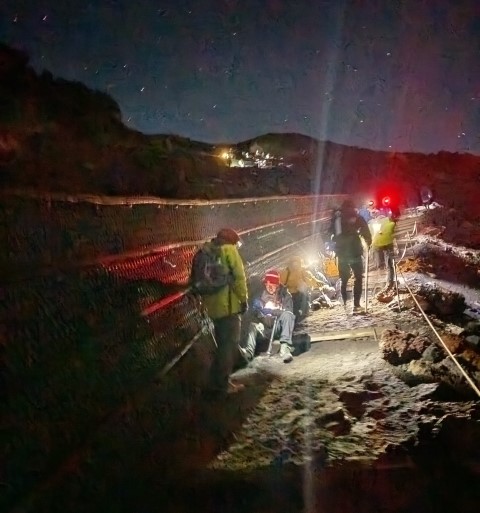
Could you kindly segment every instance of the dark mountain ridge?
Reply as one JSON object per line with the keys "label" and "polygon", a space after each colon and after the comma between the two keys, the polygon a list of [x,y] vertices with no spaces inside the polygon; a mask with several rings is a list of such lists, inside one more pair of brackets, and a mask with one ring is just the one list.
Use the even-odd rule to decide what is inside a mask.
{"label": "dark mountain ridge", "polygon": [[[357,194],[360,200],[375,195],[380,190],[394,191],[406,203],[416,203],[419,189],[423,184],[432,187],[439,203],[464,208],[471,214],[478,215],[480,206],[475,193],[480,181],[480,156],[443,152],[432,155],[417,153],[391,153],[346,146],[326,141],[319,141],[303,134],[270,133],[231,145],[214,145],[171,134],[146,135],[123,125],[119,104],[106,93],[89,89],[84,84],[57,78],[47,71],[38,74],[30,67],[28,55],[0,43],[0,95],[4,100],[0,106],[0,183],[3,189],[26,189],[40,191],[118,195],[145,195],[169,198],[198,198],[251,197],[290,194],[307,194],[344,192]],[[227,148],[237,152],[259,150],[283,159],[288,165],[265,169],[254,167],[237,168],[229,167],[221,155]]]}

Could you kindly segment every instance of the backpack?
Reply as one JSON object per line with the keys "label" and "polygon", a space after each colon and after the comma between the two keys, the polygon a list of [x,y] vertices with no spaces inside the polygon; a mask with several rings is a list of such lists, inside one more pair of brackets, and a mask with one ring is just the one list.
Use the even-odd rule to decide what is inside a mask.
{"label": "backpack", "polygon": [[309,351],[311,347],[311,336],[306,333],[297,333],[292,336],[292,342],[293,348],[292,352],[293,356],[297,356],[304,353]]}
{"label": "backpack", "polygon": [[325,258],[323,263],[324,267],[324,271],[327,278],[331,279],[333,278],[337,278],[339,275],[338,267],[335,258]]}
{"label": "backpack", "polygon": [[220,246],[213,244],[208,244],[199,249],[193,257],[190,280],[190,284],[193,291],[201,295],[209,295],[214,294],[226,286],[233,282],[233,277],[230,269],[221,262],[220,255]]}

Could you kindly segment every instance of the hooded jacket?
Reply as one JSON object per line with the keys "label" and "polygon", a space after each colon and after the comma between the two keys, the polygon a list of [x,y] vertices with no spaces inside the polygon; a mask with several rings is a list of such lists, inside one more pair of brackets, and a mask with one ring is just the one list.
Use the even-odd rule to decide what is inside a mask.
{"label": "hooded jacket", "polygon": [[335,243],[335,252],[339,258],[357,258],[363,256],[363,250],[360,235],[370,247],[372,241],[372,237],[367,223],[356,211],[351,203],[345,202],[340,209],[335,212],[332,218],[330,226],[330,234]]}
{"label": "hooded jacket", "polygon": [[290,265],[296,261],[301,264],[301,258],[292,258],[290,261],[289,266],[280,272],[280,283],[287,287],[288,291],[292,294],[299,292],[304,292],[307,287],[315,288],[316,287],[323,287],[325,284],[319,280],[307,269],[299,266],[294,268]]}
{"label": "hooded jacket", "polygon": [[213,320],[241,313],[241,304],[248,302],[248,296],[246,278],[243,262],[236,245],[222,242],[218,238],[205,244],[216,244],[220,246],[220,260],[230,270],[233,279],[231,285],[227,285],[214,294],[202,296],[207,310],[209,317]]}

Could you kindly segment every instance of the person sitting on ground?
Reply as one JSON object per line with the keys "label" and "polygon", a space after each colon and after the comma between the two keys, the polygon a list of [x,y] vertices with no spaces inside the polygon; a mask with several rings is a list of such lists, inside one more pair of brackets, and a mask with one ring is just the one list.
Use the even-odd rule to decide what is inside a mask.
{"label": "person sitting on ground", "polygon": [[264,289],[260,297],[254,300],[252,307],[253,320],[249,326],[246,347],[239,347],[240,353],[247,362],[252,360],[256,353],[258,343],[268,344],[272,336],[276,343],[277,348],[279,344],[279,354],[285,363],[291,362],[293,358],[292,353],[293,346],[292,337],[295,321],[295,317],[293,313],[293,298],[286,288],[280,285],[280,277],[277,270],[268,270],[263,279]]}
{"label": "person sitting on ground", "polygon": [[286,287],[292,296],[293,302],[293,312],[297,321],[305,317],[309,312],[309,303],[311,290],[316,288],[320,291],[330,291],[331,287],[316,277],[304,266],[301,256],[293,256],[289,261],[287,267],[280,272],[280,284]]}
{"label": "person sitting on ground", "polygon": [[336,299],[337,293],[335,286],[335,280],[334,275],[332,278],[328,278],[326,274],[327,269],[332,275],[338,274],[338,270],[335,262],[333,259],[333,263],[336,269],[332,269],[331,261],[332,260],[328,259],[328,263],[326,262],[327,258],[323,258],[323,261],[320,265],[325,268],[325,272],[322,272],[317,266],[313,266],[308,269],[314,276],[318,280],[322,283],[317,289],[312,292],[310,297],[312,300],[321,295],[325,295],[328,299],[332,300]]}
{"label": "person sitting on ground", "polygon": [[372,247],[384,261],[387,272],[387,277],[386,284],[383,290],[377,295],[377,299],[381,301],[387,298],[391,299],[390,296],[394,288],[395,284],[394,257],[394,234],[396,226],[396,218],[392,215],[377,218],[378,229],[373,237],[372,243]]}
{"label": "person sitting on ground", "polygon": [[338,265],[341,284],[341,294],[344,305],[346,305],[347,299],[347,284],[352,271],[354,276],[353,295],[353,312],[358,313],[362,311],[360,304],[363,282],[363,250],[360,236],[363,238],[367,246],[370,247],[372,239],[370,231],[366,222],[356,211],[353,202],[347,199],[343,203],[340,209],[334,212],[330,226],[330,232],[332,239],[335,243],[335,252],[338,258]]}

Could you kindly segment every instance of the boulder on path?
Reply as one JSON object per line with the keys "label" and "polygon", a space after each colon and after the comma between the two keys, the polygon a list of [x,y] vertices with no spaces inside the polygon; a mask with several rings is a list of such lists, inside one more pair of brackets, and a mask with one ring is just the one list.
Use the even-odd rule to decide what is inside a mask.
{"label": "boulder on path", "polygon": [[417,360],[421,358],[423,353],[432,343],[427,337],[406,332],[396,329],[385,329],[380,338],[380,350],[383,358],[389,363],[396,366],[397,365],[408,363],[413,360]]}

